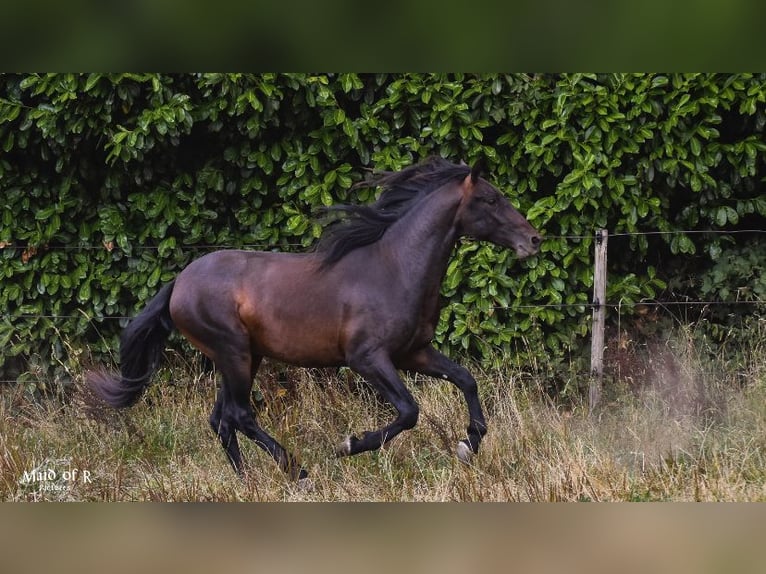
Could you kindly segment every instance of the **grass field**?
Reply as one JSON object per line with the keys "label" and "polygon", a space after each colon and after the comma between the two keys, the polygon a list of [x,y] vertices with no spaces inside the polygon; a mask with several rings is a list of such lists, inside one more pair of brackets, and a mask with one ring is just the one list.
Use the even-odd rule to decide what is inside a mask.
{"label": "grass field", "polygon": [[215,392],[215,376],[188,365],[161,370],[144,398],[131,410],[88,413],[77,390],[63,397],[32,400],[20,387],[5,387],[0,400],[0,500],[172,501],[766,501],[766,353],[758,346],[740,370],[728,372],[725,364],[703,366],[693,351],[673,350],[674,368],[657,370],[639,384],[627,373],[606,379],[601,406],[590,415],[586,405],[576,398],[554,403],[544,390],[544,368],[532,372],[509,366],[484,371],[474,366],[490,428],[480,453],[469,466],[454,458],[455,444],[464,436],[467,414],[462,396],[450,384],[419,378],[409,382],[422,410],[418,427],[397,437],[385,450],[339,459],[332,455],[339,438],[384,424],[392,415],[367,389],[355,392],[346,375],[291,369],[288,385],[279,385],[268,372],[262,387],[267,400],[259,415],[262,425],[298,457],[311,476],[311,489],[289,482],[266,455],[245,438],[239,439],[250,471],[243,481],[234,475],[207,423]]}

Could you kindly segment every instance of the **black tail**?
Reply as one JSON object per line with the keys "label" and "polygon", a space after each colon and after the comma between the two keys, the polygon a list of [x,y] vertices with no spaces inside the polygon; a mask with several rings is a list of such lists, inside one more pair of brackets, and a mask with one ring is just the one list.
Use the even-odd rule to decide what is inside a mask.
{"label": "black tail", "polygon": [[89,389],[99,398],[115,408],[122,408],[134,405],[148,384],[152,375],[158,366],[166,339],[174,327],[169,311],[169,304],[174,285],[174,281],[162,287],[159,292],[135,318],[130,322],[121,335],[120,348],[120,375],[117,376],[104,370],[88,372],[86,379]]}

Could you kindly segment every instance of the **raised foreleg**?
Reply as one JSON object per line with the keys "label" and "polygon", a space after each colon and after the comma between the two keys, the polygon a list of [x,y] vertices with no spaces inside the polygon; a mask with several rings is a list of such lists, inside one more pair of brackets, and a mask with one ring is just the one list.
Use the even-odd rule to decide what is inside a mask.
{"label": "raised foreleg", "polygon": [[453,361],[435,349],[429,346],[421,349],[398,362],[397,366],[405,370],[421,373],[429,376],[449,380],[463,392],[469,414],[469,423],[467,429],[468,437],[458,442],[456,449],[456,455],[463,462],[469,463],[474,454],[478,453],[480,443],[487,430],[486,422],[479,399],[477,382],[467,369]]}

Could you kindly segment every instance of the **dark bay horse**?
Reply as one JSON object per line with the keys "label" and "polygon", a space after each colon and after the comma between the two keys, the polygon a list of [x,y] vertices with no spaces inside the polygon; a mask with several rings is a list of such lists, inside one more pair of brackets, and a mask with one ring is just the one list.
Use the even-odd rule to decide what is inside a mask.
{"label": "dark bay horse", "polygon": [[258,424],[250,399],[255,374],[264,356],[304,367],[348,366],[371,384],[399,415],[385,427],[345,438],[335,450],[340,457],[376,449],[417,423],[419,407],[399,375],[399,369],[449,380],[463,392],[469,412],[468,436],[457,444],[456,455],[465,463],[477,452],[487,428],[473,375],[431,346],[440,313],[440,287],[456,240],[464,235],[514,249],[520,259],[538,252],[542,237],[498,190],[480,176],[478,169],[433,158],[396,172],[383,173],[364,185],[377,185],[382,191],[377,201],[367,206],[336,206],[341,215],[328,226],[314,251],[300,254],[230,250],[216,251],[191,262],[172,282],[164,286],[122,332],[120,347],[120,375],[95,370],[85,377],[95,395],[113,407],[127,407],[137,401],[158,364],[167,337],[174,327],[215,364],[223,379],[209,420],[236,472],[244,471],[236,430],[255,441],[293,478],[305,478],[308,474],[284,448]]}

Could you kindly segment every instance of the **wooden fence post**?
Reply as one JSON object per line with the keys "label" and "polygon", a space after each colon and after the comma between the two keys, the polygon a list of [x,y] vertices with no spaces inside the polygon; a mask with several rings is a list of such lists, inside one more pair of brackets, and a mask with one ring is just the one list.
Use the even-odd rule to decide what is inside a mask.
{"label": "wooden fence post", "polygon": [[604,335],[606,312],[606,286],[607,276],[606,272],[607,256],[607,244],[608,234],[607,230],[599,230],[596,234],[594,269],[593,311],[591,357],[591,376],[589,390],[589,411],[593,411],[600,397],[603,372],[604,340]]}

